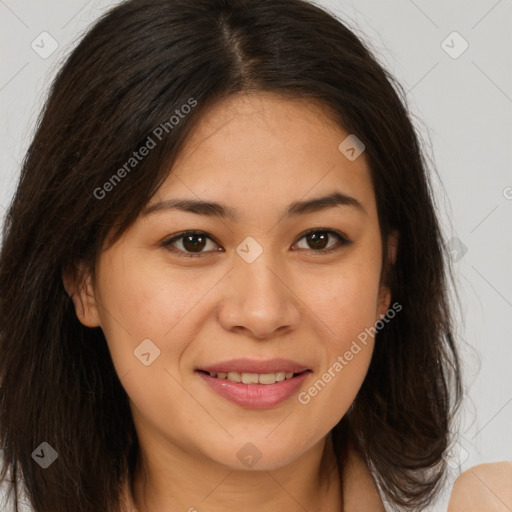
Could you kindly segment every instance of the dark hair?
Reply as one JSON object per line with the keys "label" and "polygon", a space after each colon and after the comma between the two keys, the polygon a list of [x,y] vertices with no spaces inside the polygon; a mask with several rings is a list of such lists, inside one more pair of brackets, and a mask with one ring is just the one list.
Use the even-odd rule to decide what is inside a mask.
{"label": "dark hair", "polygon": [[[394,299],[404,310],[377,334],[374,352],[366,378],[351,408],[332,432],[334,449],[340,461],[349,440],[358,448],[375,475],[386,500],[409,511],[423,508],[438,493],[446,472],[442,456],[449,443],[451,421],[461,399],[461,379],[448,294],[449,263],[446,258],[423,153],[408,113],[404,91],[351,30],[323,9],[303,0],[130,0],[115,7],[98,20],[66,60],[55,79],[22,166],[20,180],[5,221],[0,262],[0,438],[4,461],[1,479],[10,471],[16,503],[19,484],[24,485],[36,512],[90,512],[119,510],[122,479],[137,467],[139,448],[127,396],[117,375],[101,328],[86,328],[78,321],[72,301],[63,287],[62,271],[73,271],[77,279],[91,271],[103,249],[113,243],[129,228],[167,176],[184,141],[204,112],[217,101],[239,92],[265,91],[322,103],[340,126],[363,141],[376,196],[382,238],[396,228],[400,236],[396,263],[385,274]],[[58,461],[42,472],[30,455],[45,440],[58,452]],[[159,126],[160,141],[133,169],[115,173],[143,146]],[[188,103],[187,116],[178,114]]]}

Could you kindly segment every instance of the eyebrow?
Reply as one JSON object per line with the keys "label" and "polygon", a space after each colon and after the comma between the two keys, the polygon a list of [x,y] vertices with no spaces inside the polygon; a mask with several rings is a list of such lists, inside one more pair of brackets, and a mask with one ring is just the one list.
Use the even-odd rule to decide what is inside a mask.
{"label": "eyebrow", "polygon": [[[143,211],[143,215],[149,215],[154,213],[176,209],[182,211],[210,217],[215,217],[230,220],[237,223],[239,219],[235,209],[215,202],[176,198],[163,201],[147,206]],[[308,200],[291,203],[284,212],[283,217],[289,218],[309,213],[318,212],[327,209],[343,206],[348,206],[362,213],[367,214],[367,213],[360,201],[355,198],[339,192],[336,192],[329,195]]]}

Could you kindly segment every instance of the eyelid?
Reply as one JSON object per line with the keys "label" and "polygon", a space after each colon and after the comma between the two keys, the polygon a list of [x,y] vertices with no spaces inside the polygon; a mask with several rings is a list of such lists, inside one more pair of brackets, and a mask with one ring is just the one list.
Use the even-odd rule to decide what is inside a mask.
{"label": "eyelid", "polygon": [[[161,245],[168,250],[183,257],[190,258],[200,257],[206,254],[220,252],[224,252],[219,250],[215,251],[207,251],[195,253],[187,252],[176,248],[171,245],[172,243],[185,237],[188,235],[200,235],[212,241],[216,244],[220,246],[214,237],[203,231],[197,230],[187,230],[176,234],[162,242]],[[340,242],[326,249],[315,250],[311,249],[308,251],[319,254],[317,255],[327,254],[340,249],[345,246],[350,245],[352,242],[345,234],[335,229],[318,227],[309,229],[300,234],[299,236],[293,244],[294,245],[309,234],[321,232],[336,236]],[[298,249],[303,251],[308,249]]]}

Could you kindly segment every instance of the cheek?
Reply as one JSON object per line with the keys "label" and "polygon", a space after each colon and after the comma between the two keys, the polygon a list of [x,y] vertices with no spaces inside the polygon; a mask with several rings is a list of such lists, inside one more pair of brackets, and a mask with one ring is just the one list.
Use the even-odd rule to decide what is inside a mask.
{"label": "cheek", "polygon": [[[156,278],[146,265],[138,264],[130,258],[122,258],[106,255],[98,269],[98,303],[101,325],[117,370],[120,376],[144,364],[136,358],[137,348],[144,342],[150,348],[152,359],[157,360],[156,356],[163,351],[162,335],[172,327],[174,310],[181,308],[178,304],[173,304],[174,297],[180,297],[169,293],[162,281]],[[156,346],[153,347],[143,340],[149,340]]]}
{"label": "cheek", "polygon": [[121,377],[131,371],[139,372],[145,368],[144,362],[137,358],[139,354],[150,352],[150,368],[171,368],[176,366],[191,340],[193,340],[203,323],[197,317],[205,314],[203,307],[209,291],[213,289],[225,273],[225,268],[208,272],[196,272],[190,268],[185,271],[174,269],[158,260],[142,262],[134,250],[132,255],[120,254],[104,257],[98,271],[99,293],[98,297],[102,329],[107,340],[112,357],[118,373]]}
{"label": "cheek", "polygon": [[[135,411],[146,420],[150,417],[153,427],[172,424],[179,417],[180,428],[194,429],[189,413],[200,415],[202,410],[178,382],[182,379],[176,367],[183,353],[194,336],[194,331],[200,324],[193,322],[197,306],[205,292],[216,282],[215,276],[197,281],[176,272],[171,275],[170,271],[155,264],[143,264],[139,261],[123,257],[104,262],[98,273],[98,282],[103,283],[99,290],[102,329],[106,338],[116,371]],[[187,414],[180,414],[183,404],[187,404]]]}
{"label": "cheek", "polygon": [[185,283],[165,273],[165,269],[160,268],[150,261],[145,262],[137,258],[137,253],[132,250],[133,255],[125,256],[118,254],[111,257],[106,256],[98,271],[99,293],[102,328],[107,331],[114,342],[122,330],[133,342],[153,337],[161,338],[185,312],[187,307],[189,294]]}
{"label": "cheek", "polygon": [[379,289],[380,263],[377,250],[372,256],[351,259],[351,263],[334,270],[331,276],[324,276],[324,280],[312,279],[306,284],[308,291],[308,305],[314,311],[321,322],[323,355],[321,367],[307,387],[298,397],[299,404],[310,410],[310,414],[321,419],[325,425],[335,425],[348,410],[364,380],[371,360],[373,349],[373,338]]}
{"label": "cheek", "polygon": [[348,344],[345,350],[333,355],[326,366],[311,379],[306,388],[298,394],[299,407],[303,407],[309,417],[315,418],[322,426],[327,431],[337,424],[346,413],[353,402],[365,378],[371,358],[372,350],[371,343],[363,344],[357,341],[353,344]]}
{"label": "cheek", "polygon": [[380,268],[380,263],[375,256],[363,257],[353,257],[342,265],[334,267],[330,273],[323,271],[316,274],[310,272],[303,284],[303,294],[307,298],[306,303],[326,327],[329,341],[339,349],[356,336],[367,327],[374,325],[378,304]]}
{"label": "cheek", "polygon": [[322,355],[322,364],[298,398],[298,402],[308,410],[311,417],[319,418],[321,424],[330,428],[339,422],[354,400],[366,376],[373,352],[373,328],[375,324],[376,298],[376,288],[371,281],[365,286],[361,286],[361,280],[353,279],[341,279],[339,288],[330,297],[331,301],[323,301],[325,311],[322,320],[330,329],[323,329],[324,334],[321,338]]}

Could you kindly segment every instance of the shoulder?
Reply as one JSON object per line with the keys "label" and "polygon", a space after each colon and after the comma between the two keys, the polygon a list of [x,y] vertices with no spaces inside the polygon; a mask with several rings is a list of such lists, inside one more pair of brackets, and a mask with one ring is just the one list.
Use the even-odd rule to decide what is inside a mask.
{"label": "shoulder", "polygon": [[462,473],[456,480],[453,487],[448,507],[448,512],[509,512],[512,508],[512,462],[504,461],[495,463],[487,463],[474,466]]}

